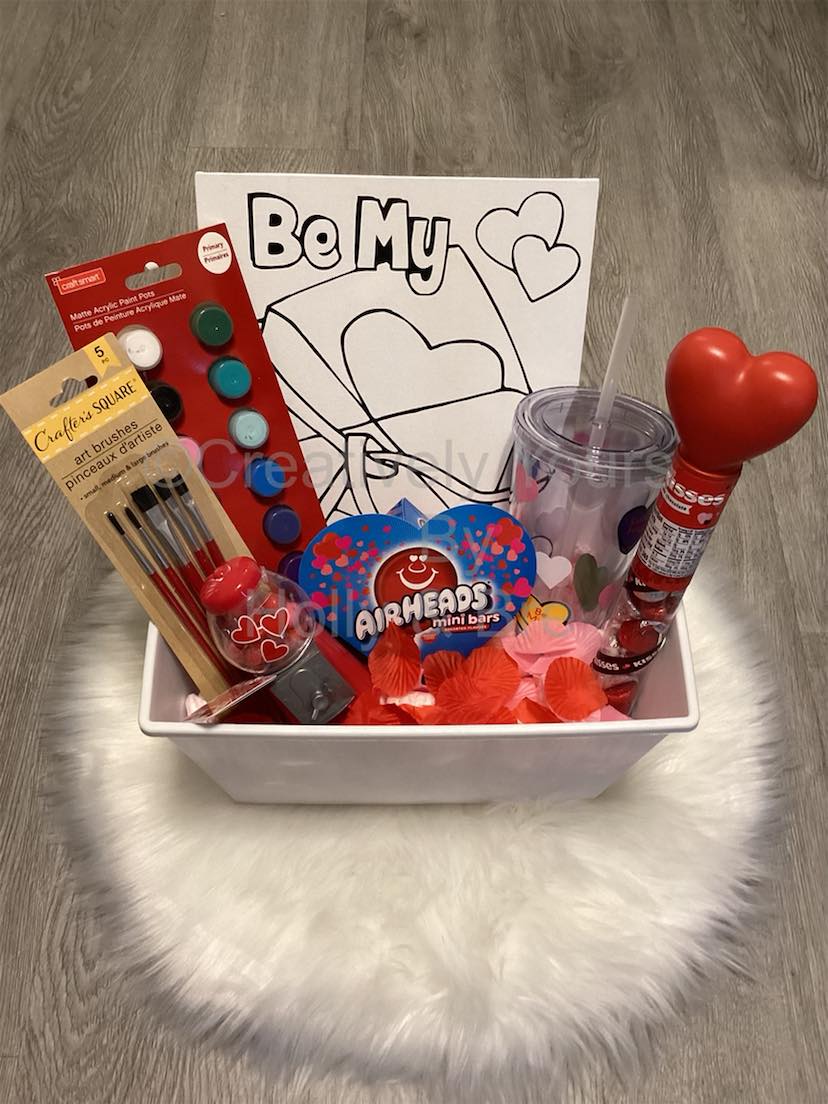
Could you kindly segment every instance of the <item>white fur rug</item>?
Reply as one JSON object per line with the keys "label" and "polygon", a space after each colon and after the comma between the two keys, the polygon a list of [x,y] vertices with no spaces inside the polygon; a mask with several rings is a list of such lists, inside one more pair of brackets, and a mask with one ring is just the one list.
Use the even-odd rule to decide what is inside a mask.
{"label": "white fur rug", "polygon": [[113,576],[102,583],[106,599],[87,603],[100,619],[77,626],[59,656],[53,700],[61,706],[43,722],[53,771],[49,788],[82,885],[102,915],[114,969],[144,980],[142,998],[182,1030],[229,1048],[295,1084],[332,1075],[341,1084],[390,1081],[417,1084],[434,1100],[549,1102],[599,1063],[629,1072],[638,1064],[654,1028],[671,1020],[716,968],[733,964],[740,954],[740,929],[754,906],[753,888],[762,875],[766,837],[777,808],[775,750],[780,725],[767,713],[773,675],[758,655],[755,627],[733,611],[734,584],[712,586],[709,566],[686,600],[704,717],[698,731],[665,741],[598,800],[557,805],[542,801],[484,807],[356,808],[236,806],[171,745],[142,737],[136,722],[143,616]]}

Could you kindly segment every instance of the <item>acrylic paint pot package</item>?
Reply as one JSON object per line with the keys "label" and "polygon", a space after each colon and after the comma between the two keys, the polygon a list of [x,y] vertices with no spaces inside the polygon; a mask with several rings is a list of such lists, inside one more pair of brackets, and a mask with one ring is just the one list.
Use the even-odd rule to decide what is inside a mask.
{"label": "acrylic paint pot package", "polygon": [[285,557],[301,549],[323,523],[322,513],[294,427],[265,347],[226,228],[221,224],[137,247],[48,274],[46,280],[73,347],[77,349],[112,329],[179,441],[185,447],[258,562],[271,570],[279,569]]}

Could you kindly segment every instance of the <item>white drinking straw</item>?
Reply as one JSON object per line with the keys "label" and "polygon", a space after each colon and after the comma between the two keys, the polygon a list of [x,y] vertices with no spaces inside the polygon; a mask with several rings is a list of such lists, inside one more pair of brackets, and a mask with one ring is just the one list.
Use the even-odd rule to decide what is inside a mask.
{"label": "white drinking straw", "polygon": [[603,447],[615,399],[619,389],[621,376],[625,367],[637,314],[638,305],[635,296],[627,295],[624,301],[593,421],[588,446],[597,449]]}
{"label": "white drinking straw", "polygon": [[[624,301],[587,444],[589,448],[597,450],[603,447],[630,346],[637,308],[636,298],[628,294]],[[600,534],[600,502],[596,503],[588,481],[582,480],[576,483],[569,503],[567,520],[557,544],[559,554],[573,561],[577,558],[577,548],[590,551],[599,563],[605,562],[601,552],[602,538]]]}

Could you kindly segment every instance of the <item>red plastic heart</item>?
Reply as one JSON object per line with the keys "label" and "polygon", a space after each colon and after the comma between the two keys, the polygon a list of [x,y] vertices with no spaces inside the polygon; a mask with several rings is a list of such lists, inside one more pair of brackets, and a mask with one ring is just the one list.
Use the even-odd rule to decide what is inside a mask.
{"label": "red plastic heart", "polygon": [[289,653],[289,648],[287,644],[270,639],[265,639],[261,641],[260,649],[262,660],[267,663],[274,663],[284,658]]}
{"label": "red plastic heart", "polygon": [[283,607],[278,610],[274,613],[265,614],[260,617],[259,622],[262,632],[272,637],[279,638],[284,636],[288,626],[290,618],[288,611]]}
{"label": "red plastic heart", "polygon": [[259,640],[261,634],[258,626],[251,616],[245,614],[239,617],[237,623],[237,627],[233,629],[230,635],[233,642],[239,645],[254,643]]}
{"label": "red plastic heart", "polygon": [[770,352],[753,356],[738,336],[724,329],[709,327],[690,332],[676,345],[669,357],[665,384],[668,404],[681,441],[682,453],[688,461],[703,470],[716,471],[734,467],[777,446],[792,436],[807,422],[816,405],[818,390],[816,377],[811,367],[799,357],[786,352]]}

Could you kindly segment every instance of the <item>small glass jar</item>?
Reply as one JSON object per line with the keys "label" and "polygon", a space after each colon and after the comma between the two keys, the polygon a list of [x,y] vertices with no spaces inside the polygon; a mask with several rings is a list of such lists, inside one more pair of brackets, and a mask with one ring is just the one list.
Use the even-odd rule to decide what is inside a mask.
{"label": "small glass jar", "polygon": [[[342,712],[353,699],[355,690],[333,663],[346,670],[350,657],[339,655],[344,649],[325,632],[316,619],[314,607],[303,590],[291,580],[264,569],[249,557],[232,557],[205,580],[200,593],[212,637],[220,654],[236,668],[258,675],[277,675],[269,689],[299,723],[316,724],[326,723]],[[322,636],[325,644],[324,653],[320,648]]]}

